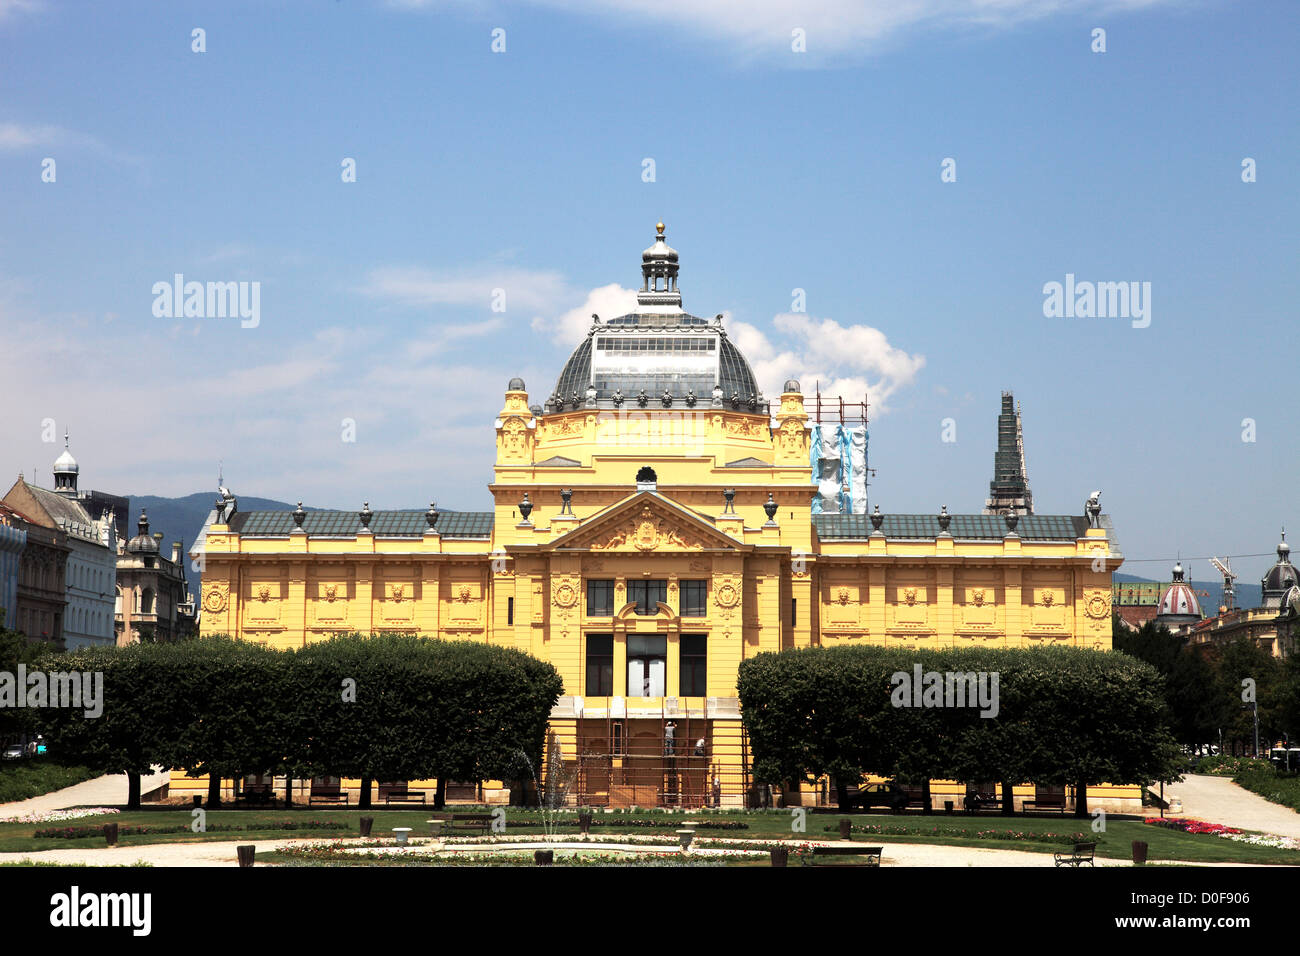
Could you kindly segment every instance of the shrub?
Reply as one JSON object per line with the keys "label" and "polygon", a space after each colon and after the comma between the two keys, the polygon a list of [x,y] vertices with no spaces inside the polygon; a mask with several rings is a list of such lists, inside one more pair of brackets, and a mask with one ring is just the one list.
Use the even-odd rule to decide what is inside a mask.
{"label": "shrub", "polygon": [[[1082,785],[1102,783],[1135,784],[1177,779],[1181,754],[1165,726],[1159,675],[1147,664],[1121,654],[1073,648],[904,650],[887,647],[808,648],[756,655],[740,664],[738,684],[744,722],[752,743],[755,779],[772,783],[828,774],[852,784],[869,772],[916,782],[931,779],[986,780]],[[986,673],[999,676],[997,716],[983,717],[978,707],[895,707],[891,700],[894,674],[911,674],[917,664],[926,672]],[[1083,801],[1076,812],[1087,813]]]}
{"label": "shrub", "polygon": [[1219,754],[1203,758],[1196,764],[1196,773],[1210,775],[1227,776],[1231,777],[1255,768],[1260,768],[1272,772],[1271,765],[1265,760],[1258,760],[1251,757]]}

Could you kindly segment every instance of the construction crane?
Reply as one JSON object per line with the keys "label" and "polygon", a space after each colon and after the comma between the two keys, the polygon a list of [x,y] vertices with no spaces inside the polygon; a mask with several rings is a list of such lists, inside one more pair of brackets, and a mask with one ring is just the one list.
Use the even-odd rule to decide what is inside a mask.
{"label": "construction crane", "polygon": [[1222,561],[1216,557],[1211,557],[1210,560],[1213,565],[1223,576],[1223,611],[1231,611],[1235,609],[1235,597],[1233,582],[1238,576],[1231,571],[1230,558],[1226,558]]}

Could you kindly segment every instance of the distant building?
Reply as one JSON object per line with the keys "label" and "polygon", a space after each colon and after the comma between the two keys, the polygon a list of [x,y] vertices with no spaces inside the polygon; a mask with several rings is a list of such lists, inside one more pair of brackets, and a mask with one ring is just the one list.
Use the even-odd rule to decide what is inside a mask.
{"label": "distant building", "polygon": [[1290,548],[1283,532],[1277,551],[1278,559],[1261,580],[1262,606],[1257,608],[1229,610],[1195,625],[1190,632],[1191,643],[1204,646],[1222,646],[1244,637],[1276,657],[1285,658],[1295,654],[1300,636],[1300,573],[1289,559]]}
{"label": "distant building", "polygon": [[127,539],[129,528],[129,498],[95,490],[78,492],[78,499],[87,513],[93,516],[103,515],[105,511],[111,512],[116,540],[123,541]]}
{"label": "distant building", "polygon": [[138,522],[138,533],[121,548],[117,563],[117,604],[115,618],[115,639],[119,646],[145,641],[170,642],[190,635],[195,631],[194,603],[186,588],[181,542],[172,543],[170,560],[162,554],[161,533],[150,536],[147,514],[142,510]]}
{"label": "distant building", "polygon": [[65,449],[54,464],[55,490],[37,488],[20,477],[4,498],[6,504],[24,514],[30,523],[61,533],[66,555],[63,574],[64,606],[60,630],[63,644],[69,651],[89,646],[112,644],[113,639],[113,610],[115,594],[117,538],[111,512],[105,511],[95,517],[86,512],[77,493],[79,466],[69,451],[65,436]]}
{"label": "distant building", "polygon": [[[19,574],[15,592],[14,628],[32,640],[46,642],[60,648],[64,646],[63,626],[67,600],[65,587],[67,562],[69,551],[65,534],[57,529],[42,526],[27,514],[5,502],[4,507],[10,522],[24,532],[25,542],[19,558]],[[24,481],[20,473],[19,484]]]}
{"label": "distant building", "polygon": [[990,484],[990,495],[982,512],[985,516],[1012,513],[1023,515],[1033,515],[1032,494],[1028,485],[1024,449],[1021,414],[1011,392],[1003,392],[1001,413],[998,419],[998,445],[995,455],[994,477]]}
{"label": "distant building", "polygon": [[1193,589],[1184,579],[1184,571],[1180,561],[1173,568],[1173,579],[1162,594],[1155,619],[1157,625],[1166,626],[1172,633],[1201,622],[1202,614],[1198,599]]}
{"label": "distant building", "polygon": [[1169,586],[1169,582],[1139,581],[1117,581],[1112,584],[1112,607],[1123,623],[1133,630],[1137,630],[1147,623],[1153,621],[1158,613],[1162,597]]}
{"label": "distant building", "polygon": [[12,630],[17,629],[17,591],[22,553],[25,547],[27,534],[25,528],[26,522],[13,510],[0,503],[0,626]]}

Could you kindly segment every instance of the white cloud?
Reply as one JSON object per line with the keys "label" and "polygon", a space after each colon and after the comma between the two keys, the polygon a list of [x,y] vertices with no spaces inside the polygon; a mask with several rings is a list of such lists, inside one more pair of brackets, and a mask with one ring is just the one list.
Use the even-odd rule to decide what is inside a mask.
{"label": "white cloud", "polygon": [[[21,470],[46,485],[58,447],[41,441],[44,418],[54,418],[58,435],[68,426],[82,470],[83,486],[125,494],[180,495],[211,487],[217,459],[225,460],[227,479],[237,492],[332,506],[356,506],[365,497],[376,507],[412,507],[435,496],[449,507],[478,508],[487,506],[494,443],[491,422],[512,369],[510,358],[490,349],[451,360],[418,348],[396,348],[385,338],[359,339],[354,328],[325,328],[281,348],[259,330],[230,329],[229,351],[215,352],[211,336],[162,338],[171,329],[128,321],[102,322],[102,315],[41,314],[21,284],[0,277],[0,321],[12,354],[6,355],[5,388],[22,400],[0,419],[0,469],[12,475]],[[104,355],[148,355],[146,375],[134,367],[121,374]],[[356,444],[341,441],[341,421],[347,417],[357,421]],[[123,408],[132,408],[129,424],[120,416]]]}
{"label": "white cloud", "polygon": [[14,14],[23,13],[34,13],[43,7],[43,3],[38,0],[0,0],[0,22],[4,21]]}
{"label": "white cloud", "polygon": [[800,313],[784,313],[774,317],[772,324],[775,337],[748,323],[724,320],[730,336],[751,364],[761,389],[768,395],[779,395],[785,380],[797,379],[806,395],[819,386],[823,396],[841,396],[849,401],[868,395],[873,409],[878,413],[885,410],[889,399],[898,389],[911,385],[926,362],[924,356],[911,354],[890,344],[883,332],[866,324],[843,326],[831,319],[818,319]]}
{"label": "white cloud", "polygon": [[[635,311],[636,291],[614,283],[585,291],[570,284],[561,273],[551,270],[481,267],[444,273],[417,266],[388,266],[372,269],[359,291],[366,295],[411,307],[458,306],[479,310],[484,318],[456,325],[438,326],[440,343],[484,334],[498,329],[521,313],[528,314],[533,331],[549,336],[561,346],[572,347],[583,339],[592,325],[591,314],[598,314],[605,319]],[[504,291],[505,312],[491,311],[497,289]]]}
{"label": "white cloud", "polygon": [[237,242],[230,242],[215,248],[210,254],[200,257],[198,261],[204,264],[209,264],[236,259],[242,259],[251,257],[255,251],[252,247],[246,244]]}
{"label": "white cloud", "polygon": [[[530,0],[534,5],[640,25],[657,22],[688,31],[699,37],[730,42],[745,53],[790,52],[794,28],[805,30],[808,55],[868,52],[892,36],[910,28],[1004,28],[1028,21],[1058,15],[1119,12],[1173,2],[1177,0],[817,0],[751,0],[741,5],[732,0]],[[448,6],[445,0],[389,0],[389,6],[408,9]]]}
{"label": "white cloud", "polygon": [[635,311],[637,290],[622,288],[617,282],[594,289],[587,293],[583,303],[553,318],[540,316],[533,320],[533,330],[550,334],[559,344],[572,347],[581,342],[591,328],[593,313],[606,320]]}
{"label": "white cloud", "polygon": [[32,149],[51,151],[58,149],[88,149],[105,157],[114,162],[137,166],[144,166],[144,160],[139,156],[112,148],[99,139],[91,135],[48,124],[35,125],[8,122],[0,124],[0,152],[15,152]]}
{"label": "white cloud", "polygon": [[389,299],[403,305],[414,306],[452,305],[481,308],[490,314],[496,289],[504,290],[506,313],[518,310],[533,312],[558,308],[570,293],[562,275],[556,271],[502,268],[441,273],[420,267],[381,267],[371,271],[360,291],[372,297]]}
{"label": "white cloud", "polygon": [[[14,151],[31,148],[45,148],[67,145],[77,145],[96,142],[91,138],[73,133],[60,127],[51,125],[28,125],[9,122],[0,124],[0,151]],[[4,17],[3,10],[4,0],[0,0],[0,18]]]}

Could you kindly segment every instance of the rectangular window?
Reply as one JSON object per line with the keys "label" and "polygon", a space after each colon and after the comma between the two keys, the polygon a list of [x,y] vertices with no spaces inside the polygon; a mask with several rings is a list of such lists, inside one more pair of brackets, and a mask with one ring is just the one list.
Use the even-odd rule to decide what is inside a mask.
{"label": "rectangular window", "polygon": [[680,583],[681,603],[680,616],[706,616],[707,590],[708,582],[703,580],[687,580]]}
{"label": "rectangular window", "polygon": [[667,602],[667,580],[637,580],[628,582],[628,602],[635,602],[637,606],[636,611],[637,615],[652,615],[657,612],[659,602]]}
{"label": "rectangular window", "polygon": [[665,695],[666,637],[650,637],[628,636],[627,641],[628,671],[628,684],[627,697],[661,697]]}
{"label": "rectangular window", "polygon": [[600,697],[613,695],[613,638],[609,635],[587,635],[586,691],[586,695]]}
{"label": "rectangular window", "polygon": [[587,615],[592,616],[600,616],[605,617],[614,615],[614,580],[587,580]]}
{"label": "rectangular window", "polygon": [[791,598],[791,622],[792,628],[797,626],[797,598]]}
{"label": "rectangular window", "polygon": [[680,639],[680,695],[686,697],[707,697],[707,688],[706,679],[707,639],[705,635],[682,635]]}
{"label": "rectangular window", "polygon": [[514,597],[508,597],[507,602],[507,625],[514,625]]}

